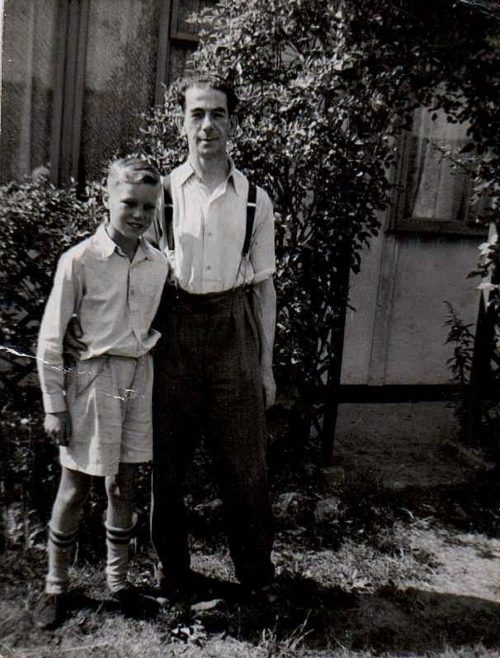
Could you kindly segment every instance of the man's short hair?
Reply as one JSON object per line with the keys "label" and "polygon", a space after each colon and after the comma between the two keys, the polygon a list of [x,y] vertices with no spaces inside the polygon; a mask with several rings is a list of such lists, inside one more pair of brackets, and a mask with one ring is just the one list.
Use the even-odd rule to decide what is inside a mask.
{"label": "man's short hair", "polygon": [[239,100],[233,87],[226,79],[215,74],[202,74],[194,74],[181,80],[177,88],[177,99],[183,111],[185,110],[186,100],[185,96],[187,90],[192,88],[213,89],[221,92],[226,95],[227,101],[228,114],[232,115],[238,106]]}
{"label": "man's short hair", "polygon": [[131,156],[123,158],[117,159],[109,164],[107,178],[107,185],[109,186],[119,181],[135,184],[140,183],[155,186],[160,184],[161,179],[160,174],[156,167],[144,159],[136,156]]}

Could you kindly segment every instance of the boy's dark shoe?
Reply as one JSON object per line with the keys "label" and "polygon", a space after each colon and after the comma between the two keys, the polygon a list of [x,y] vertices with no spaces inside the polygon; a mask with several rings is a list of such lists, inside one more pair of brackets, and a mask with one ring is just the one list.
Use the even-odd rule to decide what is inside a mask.
{"label": "boy's dark shoe", "polygon": [[119,590],[113,593],[113,598],[119,603],[120,607],[125,614],[130,616],[142,618],[149,618],[155,616],[159,610],[159,604],[153,597],[147,596],[142,593],[134,586],[130,585]]}
{"label": "boy's dark shoe", "polygon": [[41,599],[35,610],[35,623],[38,628],[45,630],[52,630],[57,628],[65,621],[68,607],[67,602],[67,598],[65,594],[44,594]]}

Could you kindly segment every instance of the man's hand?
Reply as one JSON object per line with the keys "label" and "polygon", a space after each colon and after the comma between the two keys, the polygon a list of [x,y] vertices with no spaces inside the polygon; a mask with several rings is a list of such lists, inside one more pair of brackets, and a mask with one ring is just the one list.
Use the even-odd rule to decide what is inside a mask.
{"label": "man's hand", "polygon": [[266,409],[271,407],[275,403],[276,393],[276,386],[274,378],[273,371],[271,366],[262,366],[262,379],[264,391],[264,400]]}
{"label": "man's hand", "polygon": [[70,417],[67,411],[51,413],[45,414],[44,428],[48,436],[56,441],[59,446],[67,446],[69,443],[71,431],[70,421]]}

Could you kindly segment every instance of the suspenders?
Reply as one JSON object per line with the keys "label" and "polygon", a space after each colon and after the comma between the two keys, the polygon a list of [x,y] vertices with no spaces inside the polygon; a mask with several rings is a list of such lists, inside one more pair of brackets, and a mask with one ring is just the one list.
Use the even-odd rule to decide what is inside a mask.
{"label": "suspenders", "polygon": [[175,243],[173,229],[173,203],[170,191],[170,189],[164,188],[164,223],[166,234],[166,243],[169,250],[172,251],[175,249]]}
{"label": "suspenders", "polygon": [[[246,223],[245,237],[241,254],[243,258],[247,257],[249,253],[255,218],[256,204],[256,186],[250,182],[249,186],[247,202]],[[166,241],[168,249],[172,252],[175,248],[175,242],[173,228],[173,202],[169,189],[164,188],[164,223],[166,234]]]}
{"label": "suspenders", "polygon": [[256,186],[250,181],[249,186],[247,202],[246,225],[245,237],[242,252],[242,257],[246,258],[249,253],[255,218],[256,206]]}

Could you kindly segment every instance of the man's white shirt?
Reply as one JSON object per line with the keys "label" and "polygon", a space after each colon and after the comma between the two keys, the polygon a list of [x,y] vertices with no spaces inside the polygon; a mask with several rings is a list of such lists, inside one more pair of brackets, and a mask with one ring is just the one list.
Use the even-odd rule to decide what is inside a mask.
{"label": "man's white shirt", "polygon": [[[254,285],[267,279],[275,272],[274,219],[272,204],[266,192],[262,188],[257,188],[255,219],[248,258],[241,258],[246,230],[247,200],[249,184],[248,179],[231,164],[230,172],[225,180],[210,194],[188,160],[170,173],[170,192],[173,202],[173,229],[175,245],[174,251],[168,251],[164,237],[160,238],[157,224],[152,236],[166,252],[177,283],[185,291],[195,294],[220,292],[244,285]],[[163,221],[163,207],[160,211],[160,222]],[[161,231],[165,237],[165,226]]]}

